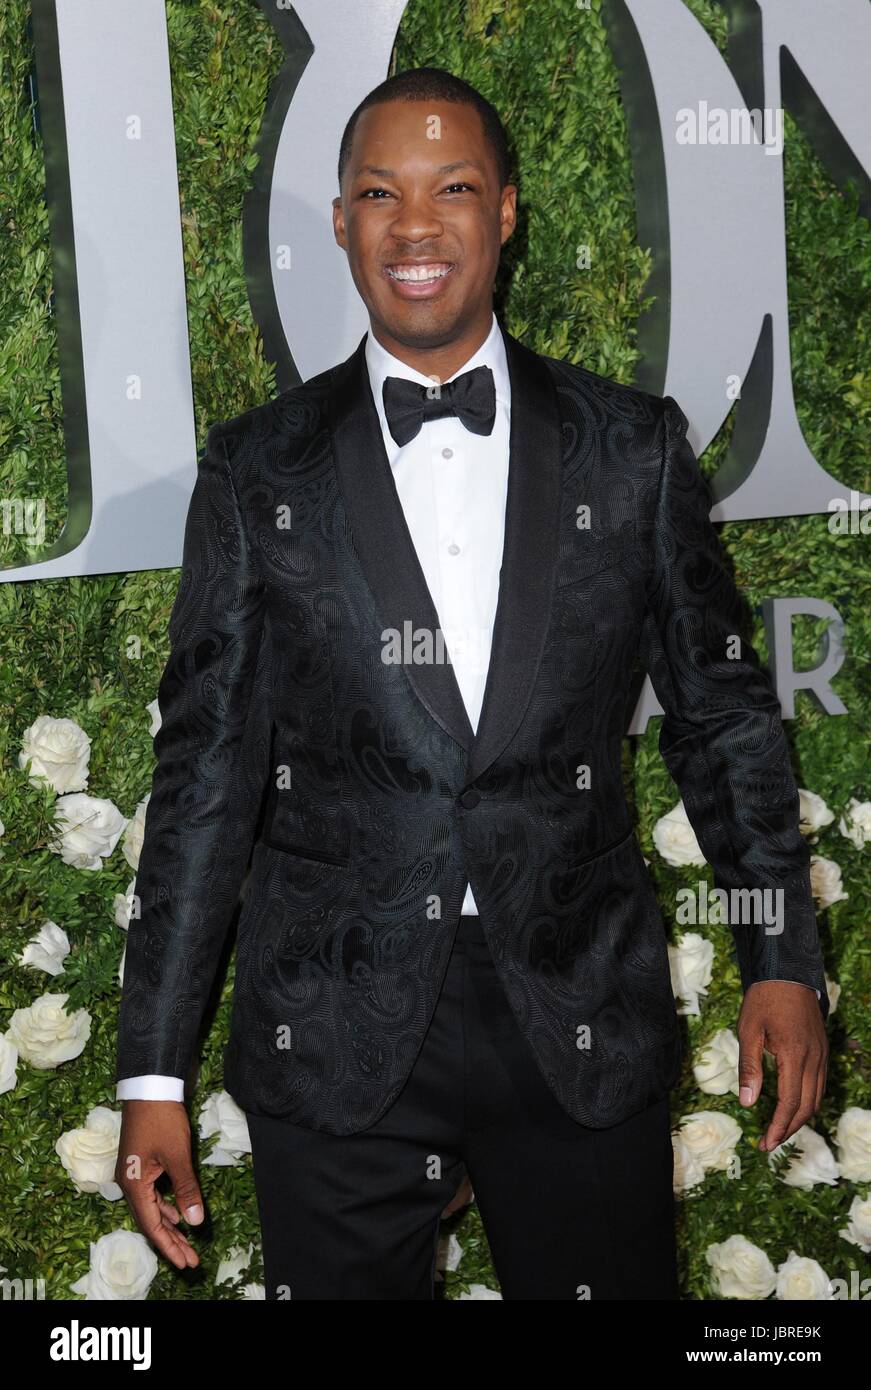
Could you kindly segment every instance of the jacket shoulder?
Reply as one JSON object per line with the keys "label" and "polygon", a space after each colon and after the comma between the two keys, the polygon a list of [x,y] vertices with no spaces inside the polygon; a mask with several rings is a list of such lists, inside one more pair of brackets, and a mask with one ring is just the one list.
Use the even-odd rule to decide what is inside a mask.
{"label": "jacket shoulder", "polygon": [[643,427],[646,423],[655,428],[661,421],[669,398],[647,391],[636,385],[621,383],[597,373],[582,365],[540,354],[550,373],[558,392],[570,399],[574,394],[576,408],[585,414],[592,406],[598,412]]}
{"label": "jacket shoulder", "polygon": [[230,459],[242,461],[246,454],[265,441],[279,447],[293,440],[302,441],[317,433],[326,424],[326,407],[332,369],[328,369],[305,382],[289,387],[270,400],[256,405],[212,425],[208,433],[207,447],[222,441]]}

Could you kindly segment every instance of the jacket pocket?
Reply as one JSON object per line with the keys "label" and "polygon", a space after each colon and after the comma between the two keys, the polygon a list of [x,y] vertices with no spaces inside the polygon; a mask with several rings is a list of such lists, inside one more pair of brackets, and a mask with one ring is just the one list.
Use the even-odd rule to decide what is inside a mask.
{"label": "jacket pocket", "polygon": [[573,857],[570,862],[570,867],[573,871],[595,863],[620,849],[636,836],[634,827],[630,827],[628,831],[623,832],[609,844],[591,855],[584,857]]}
{"label": "jacket pocket", "polygon": [[347,817],[341,801],[341,779],[333,759],[328,758],[321,749],[284,744],[277,728],[273,723],[270,756],[270,786],[263,824],[262,841],[270,847],[296,856],[346,867],[350,862],[350,837]]}
{"label": "jacket pocket", "polygon": [[263,843],[270,847],[293,857],[306,859],[319,863],[330,864],[340,867],[348,867],[350,863],[349,857],[341,857],[328,852],[320,851],[306,844],[295,844],[272,838],[268,830],[263,837]]}
{"label": "jacket pocket", "polygon": [[642,564],[646,548],[646,542],[633,533],[596,538],[579,531],[577,537],[573,537],[572,552],[560,558],[557,565],[556,585],[558,589],[587,580],[607,570],[629,563]]}

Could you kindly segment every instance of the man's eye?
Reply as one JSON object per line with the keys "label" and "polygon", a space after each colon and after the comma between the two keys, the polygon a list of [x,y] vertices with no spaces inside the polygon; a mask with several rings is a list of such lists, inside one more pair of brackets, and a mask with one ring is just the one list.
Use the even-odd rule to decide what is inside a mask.
{"label": "man's eye", "polygon": [[[381,187],[365,189],[360,196],[365,199],[376,200],[382,200],[372,195],[384,194],[387,196],[392,196],[389,191]],[[463,182],[457,182],[447,187],[444,191],[449,193],[455,190],[465,190],[474,191],[473,185]]]}

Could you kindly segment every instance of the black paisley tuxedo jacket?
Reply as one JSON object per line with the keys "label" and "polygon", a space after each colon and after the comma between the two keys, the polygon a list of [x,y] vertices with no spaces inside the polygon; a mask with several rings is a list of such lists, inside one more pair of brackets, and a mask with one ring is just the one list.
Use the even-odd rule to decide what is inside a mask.
{"label": "black paisley tuxedo jacket", "polygon": [[[659,744],[719,888],[779,887],[785,896],[785,930],[732,923],[742,984],[783,977],[820,989],[823,1017],[828,1007],[805,845],[778,699],[750,644],[729,657],[727,639],[742,631],[743,607],[709,516],[712,496],[685,437],[686,420],[677,404],[529,350],[504,330],[512,392],[506,529],[492,652],[478,734],[474,736],[450,662],[411,659],[439,626],[385,454],[361,343],[347,361],[210,430],[188,512],[181,580],[170,623],[171,653],[158,689],[162,721],[136,884],[140,914],[129,927],[119,1030],[117,1079],[150,1072],[186,1076],[240,889],[231,1036],[225,1055],[225,1086],[243,1108],[339,1135],[365,1129],[391,1104],[413,1066],[445,972],[467,880],[470,884],[510,1006],[555,1097],[580,1124],[606,1128],[647,1106],[677,1081],[682,1053],[661,914],[633,827],[620,773],[631,673],[640,656],[664,710]],[[411,637],[399,662],[384,660],[390,629]]]}

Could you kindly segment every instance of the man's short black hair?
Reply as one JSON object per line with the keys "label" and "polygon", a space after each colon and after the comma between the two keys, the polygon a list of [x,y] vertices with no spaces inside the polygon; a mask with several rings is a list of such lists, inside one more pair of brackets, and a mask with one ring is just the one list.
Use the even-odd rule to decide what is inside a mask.
{"label": "man's short black hair", "polygon": [[361,113],[372,106],[395,100],[439,100],[474,106],[478,110],[486,137],[495,158],[501,188],[508,183],[510,175],[510,158],[506,132],[498,113],[492,104],[470,84],[444,69],[429,66],[402,71],[384,81],[367,94],[348,119],[341,141],[338,165],[338,177],[340,186],[350,156],[356,123]]}

